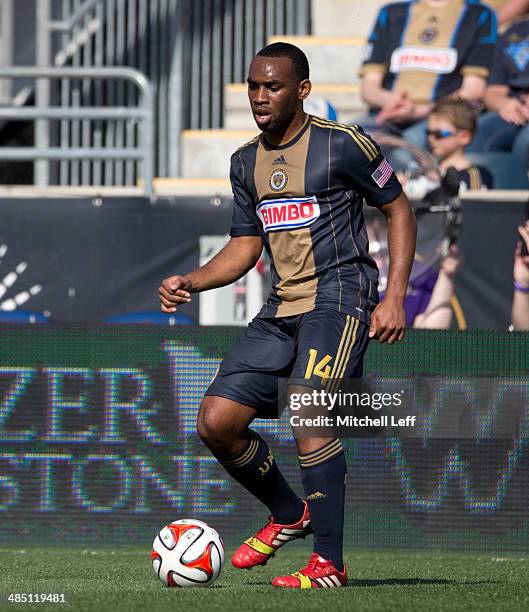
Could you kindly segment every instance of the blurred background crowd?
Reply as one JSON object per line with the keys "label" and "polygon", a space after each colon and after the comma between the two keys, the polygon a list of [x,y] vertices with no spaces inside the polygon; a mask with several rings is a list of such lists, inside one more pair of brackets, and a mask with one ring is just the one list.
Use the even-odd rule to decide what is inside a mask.
{"label": "blurred background crowd", "polygon": [[[161,277],[214,254],[222,246],[227,226],[213,217],[230,206],[229,157],[234,150],[257,134],[246,96],[247,68],[255,52],[270,42],[283,40],[301,47],[309,58],[313,88],[306,111],[345,124],[358,123],[377,139],[415,206],[419,222],[419,244],[408,299],[408,324],[419,328],[486,327],[529,329],[529,228],[526,211],[529,161],[529,0],[414,0],[389,3],[380,0],[91,0],[0,0],[0,193],[5,222],[0,230],[0,314],[6,321],[27,307],[31,320],[62,320],[131,321],[139,311],[155,311],[155,297],[145,278],[152,277],[153,288]],[[131,299],[120,304],[96,279],[89,297],[69,278],[88,233],[71,228],[80,220],[58,210],[56,222],[50,198],[91,198],[90,205],[106,214],[109,195],[121,200],[111,210],[133,215],[132,197],[148,197],[149,206],[167,204],[181,249],[162,259],[149,251],[153,240],[135,249],[111,240],[113,266],[117,269],[133,254],[144,260],[149,271],[123,281]],[[244,324],[266,294],[267,262],[263,259],[255,272],[227,293],[201,298],[200,310],[183,310],[179,322]],[[365,210],[372,254],[381,268],[379,292],[383,295],[387,270],[387,243],[383,224],[373,211]],[[94,261],[104,250],[103,239],[85,245],[91,254],[79,256],[95,278],[102,276]],[[21,212],[28,197],[42,198],[49,214]],[[30,220],[44,230],[37,241],[29,233]],[[232,313],[223,319],[218,313],[227,302]],[[126,224],[118,227],[121,238],[132,234]],[[87,310],[90,301],[109,305]],[[58,238],[54,233],[63,222],[65,226]],[[14,255],[16,244],[27,253]],[[57,273],[59,260],[66,273]]]}

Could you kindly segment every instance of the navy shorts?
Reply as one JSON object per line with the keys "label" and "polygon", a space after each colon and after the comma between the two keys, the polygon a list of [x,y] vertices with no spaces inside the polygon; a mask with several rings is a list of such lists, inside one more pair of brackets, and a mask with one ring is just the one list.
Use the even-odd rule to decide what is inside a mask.
{"label": "navy shorts", "polygon": [[224,397],[254,408],[264,417],[278,416],[279,379],[292,379],[298,383],[300,378],[309,387],[324,389],[329,379],[356,378],[362,376],[363,358],[368,342],[368,327],[356,318],[338,311],[320,309],[297,315],[279,318],[256,318],[250,322],[245,334],[239,338],[222,361],[216,376],[207,390],[206,395]]}

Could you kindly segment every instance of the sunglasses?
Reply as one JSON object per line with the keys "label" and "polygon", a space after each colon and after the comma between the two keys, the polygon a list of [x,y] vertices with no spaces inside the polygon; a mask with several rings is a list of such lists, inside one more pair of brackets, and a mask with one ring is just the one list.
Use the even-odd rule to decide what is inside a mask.
{"label": "sunglasses", "polygon": [[435,139],[444,139],[453,136],[457,132],[455,132],[448,130],[426,130],[427,137],[431,137]]}

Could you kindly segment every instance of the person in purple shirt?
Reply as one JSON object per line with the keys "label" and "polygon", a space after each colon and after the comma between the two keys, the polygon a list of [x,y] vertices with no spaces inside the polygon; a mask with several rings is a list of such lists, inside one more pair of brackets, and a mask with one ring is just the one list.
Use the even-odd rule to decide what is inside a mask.
{"label": "person in purple shirt", "polygon": [[[461,257],[457,246],[452,244],[447,255],[442,258],[439,269],[429,268],[417,277],[410,280],[408,290],[404,304],[406,316],[406,326],[418,329],[450,329],[452,325],[454,312],[452,306],[452,302],[454,295],[455,278],[461,263]],[[381,300],[384,294],[380,294]]]}

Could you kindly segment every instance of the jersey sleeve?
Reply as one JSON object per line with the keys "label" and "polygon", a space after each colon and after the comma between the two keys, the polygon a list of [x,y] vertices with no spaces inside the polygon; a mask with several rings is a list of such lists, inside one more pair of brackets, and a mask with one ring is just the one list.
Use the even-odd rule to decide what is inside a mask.
{"label": "jersey sleeve", "polygon": [[383,156],[377,143],[358,126],[354,126],[344,131],[342,154],[340,162],[341,166],[341,174],[346,184],[362,195],[369,205],[379,207],[389,203],[396,199],[402,193],[402,187],[387,159]]}
{"label": "jersey sleeve", "polygon": [[388,29],[388,7],[383,7],[380,11],[368,41],[365,51],[363,64],[359,74],[362,76],[367,72],[374,71],[385,72],[390,59],[392,50],[389,44],[390,39]]}
{"label": "jersey sleeve", "polygon": [[230,177],[234,202],[231,227],[230,236],[234,237],[247,236],[260,236],[259,223],[255,210],[255,203],[244,183],[244,166],[239,154],[235,153],[231,158]]}
{"label": "jersey sleeve", "polygon": [[494,58],[488,85],[509,85],[509,78],[510,74],[508,62],[508,59],[505,52],[505,38],[503,35],[500,39],[495,49]]}
{"label": "jersey sleeve", "polygon": [[479,16],[475,42],[472,46],[469,54],[461,70],[461,75],[472,74],[488,79],[494,55],[494,50],[497,40],[497,24],[495,12],[487,6],[481,6],[482,10]]}
{"label": "jersey sleeve", "polygon": [[490,171],[485,167],[481,166],[478,166],[479,171],[480,171],[482,183],[487,189],[493,189],[494,187],[494,178]]}

